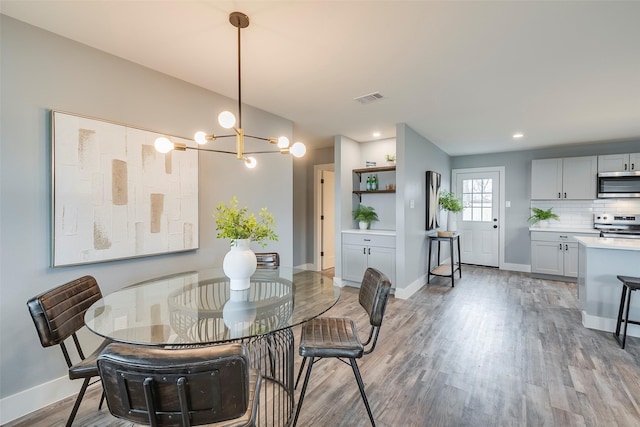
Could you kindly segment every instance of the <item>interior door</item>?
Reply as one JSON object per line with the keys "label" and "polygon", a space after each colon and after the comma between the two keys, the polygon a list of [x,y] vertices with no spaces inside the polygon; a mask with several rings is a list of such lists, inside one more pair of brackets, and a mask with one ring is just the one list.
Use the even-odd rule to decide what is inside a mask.
{"label": "interior door", "polygon": [[334,187],[335,175],[334,171],[327,170],[323,170],[322,173],[321,189],[322,193],[321,219],[321,233],[322,237],[321,252],[321,269],[324,270],[335,267],[335,255],[334,232],[335,223],[334,212]]}
{"label": "interior door", "polygon": [[458,230],[461,234],[460,238],[461,250],[461,261],[465,263],[495,267],[499,267],[499,258],[500,192],[500,174],[496,171],[461,172],[456,174],[456,195],[462,198],[464,208],[458,219]]}

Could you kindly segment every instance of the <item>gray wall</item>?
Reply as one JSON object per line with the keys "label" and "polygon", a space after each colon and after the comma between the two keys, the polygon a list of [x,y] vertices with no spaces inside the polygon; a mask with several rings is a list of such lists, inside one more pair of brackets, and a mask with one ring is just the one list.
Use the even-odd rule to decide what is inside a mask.
{"label": "gray wall", "polygon": [[[398,124],[396,128],[397,148],[397,159],[396,228],[397,232],[396,249],[396,288],[405,288],[409,286],[426,273],[428,248],[425,237],[426,219],[426,171],[432,171],[439,172],[442,176],[442,189],[450,189],[450,174],[451,164],[449,156],[436,146],[405,124]],[[414,208],[410,206],[410,200],[414,200]]]}
{"label": "gray wall", "polygon": [[[232,156],[200,152],[200,250],[183,253],[64,268],[50,269],[50,192],[51,184],[50,109],[56,109],[114,121],[170,134],[189,137],[198,129],[221,132],[214,127],[217,113],[225,109],[236,110],[235,101],[1,15],[1,116],[0,297],[0,397],[4,399],[26,389],[67,375],[60,349],[41,347],[25,304],[30,297],[84,274],[95,275],[105,295],[130,283],[169,273],[219,265],[228,247],[228,241],[216,239],[215,225],[211,217],[216,205],[237,195],[242,204],[254,209],[266,206],[275,214],[280,241],[269,245],[268,249],[280,252],[283,265],[293,265],[293,224],[292,157],[278,154],[259,156],[257,169],[249,170]],[[292,139],[292,122],[245,105],[243,112],[247,132],[259,135],[285,135]],[[97,342],[91,333],[87,332],[81,337]],[[53,400],[64,396],[51,395],[43,398]],[[80,384],[74,381],[71,387],[76,392]]]}
{"label": "gray wall", "polygon": [[505,166],[505,182],[506,200],[511,202],[511,207],[506,209],[505,228],[505,263],[530,265],[530,245],[527,219],[530,215],[531,159],[554,158],[606,154],[636,152],[640,152],[640,140],[622,142],[598,143],[572,145],[545,149],[466,156],[458,156],[451,159],[451,169],[471,168],[497,166]]}

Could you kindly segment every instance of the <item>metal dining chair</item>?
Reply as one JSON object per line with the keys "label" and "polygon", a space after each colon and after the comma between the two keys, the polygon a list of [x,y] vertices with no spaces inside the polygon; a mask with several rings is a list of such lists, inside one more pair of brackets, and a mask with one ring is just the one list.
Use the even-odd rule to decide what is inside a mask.
{"label": "metal dining chair", "polygon": [[343,362],[347,363],[344,359],[348,359],[351,366],[364,403],[372,425],[376,425],[364,388],[364,384],[356,360],[366,354],[370,354],[375,349],[386,307],[391,285],[387,277],[376,268],[368,268],[365,272],[359,292],[359,303],[366,311],[369,317],[370,329],[367,341],[361,342],[355,323],[350,318],[341,318],[319,317],[303,324],[299,352],[303,359],[295,384],[296,388],[308,358],[309,362],[292,426],[296,425],[303,402],[311,371],[316,359],[331,358],[336,358]]}
{"label": "metal dining chair", "polygon": [[280,267],[280,260],[278,252],[271,252],[267,253],[255,253],[257,260],[257,269],[265,269],[269,268],[274,269]]}
{"label": "metal dining chair", "polygon": [[175,349],[140,346],[120,343],[113,343],[106,347],[97,361],[110,413],[116,417],[137,423],[155,426],[179,426],[183,427],[203,425],[231,427],[247,427],[255,425],[262,377],[256,368],[251,370],[247,347],[237,343],[203,347]]}
{"label": "metal dining chair", "polygon": [[[91,276],[84,276],[43,293],[28,300],[27,305],[43,347],[59,345],[61,349],[68,367],[68,374],[70,379],[84,379],[71,413],[65,426],[70,427],[74,420],[81,402],[91,379],[99,375],[96,363],[96,359],[98,355],[110,341],[106,340],[89,356],[86,358],[77,336],[76,332],[84,326],[84,315],[88,308],[96,301],[102,298],[101,292],[96,280]],[[66,339],[72,337],[78,356],[80,360],[74,363],[65,344]],[[101,409],[104,393],[99,405]]]}

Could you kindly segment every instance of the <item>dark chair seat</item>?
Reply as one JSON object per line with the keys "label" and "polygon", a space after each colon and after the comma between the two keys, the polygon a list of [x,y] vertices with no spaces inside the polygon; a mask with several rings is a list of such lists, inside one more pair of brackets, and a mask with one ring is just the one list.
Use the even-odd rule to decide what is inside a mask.
{"label": "dark chair seat", "polygon": [[69,378],[73,380],[76,379],[80,379],[90,377],[95,377],[99,376],[99,374],[97,366],[96,361],[99,355],[111,342],[110,340],[104,340],[96,350],[92,354],[88,356],[84,359],[71,366],[68,371]]}
{"label": "dark chair seat", "polygon": [[301,340],[299,347],[299,354],[304,357],[328,357],[361,358],[364,352],[364,348],[357,334],[357,329],[353,321],[346,318],[315,318],[306,324],[302,331]]}

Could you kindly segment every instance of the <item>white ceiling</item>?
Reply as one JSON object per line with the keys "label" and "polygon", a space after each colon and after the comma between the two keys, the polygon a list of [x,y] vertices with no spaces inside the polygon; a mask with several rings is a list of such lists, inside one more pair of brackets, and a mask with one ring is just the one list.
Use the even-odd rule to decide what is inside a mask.
{"label": "white ceiling", "polygon": [[[292,120],[296,136],[314,147],[331,145],[334,135],[344,135],[358,141],[373,141],[372,132],[379,129],[382,138],[395,137],[395,124],[404,122],[452,156],[571,144],[640,138],[640,2],[552,2],[302,1],[62,1],[0,1],[2,13],[237,100],[236,29],[228,23],[228,13],[237,10],[248,14],[252,24],[242,32],[243,102]],[[353,98],[378,91],[384,99],[362,106]],[[520,141],[511,138],[516,131],[526,134]]]}

